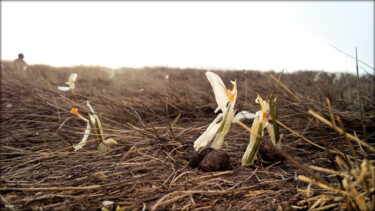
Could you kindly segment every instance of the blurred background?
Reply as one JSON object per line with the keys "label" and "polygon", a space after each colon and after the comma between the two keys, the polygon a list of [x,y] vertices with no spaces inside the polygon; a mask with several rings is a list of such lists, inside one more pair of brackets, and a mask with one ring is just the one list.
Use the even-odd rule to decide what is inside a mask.
{"label": "blurred background", "polygon": [[[374,60],[374,1],[284,2],[184,2],[95,2],[47,2],[1,1],[1,60],[14,60],[19,53],[24,53],[27,64],[45,64],[54,66],[97,65],[113,68],[155,66],[225,70],[269,70],[280,71],[285,68],[289,71],[308,70],[355,73],[355,60],[350,56],[355,56],[355,48],[358,48],[358,57],[362,62],[359,69],[361,76],[366,71],[373,74]],[[336,49],[348,53],[346,55]]]}

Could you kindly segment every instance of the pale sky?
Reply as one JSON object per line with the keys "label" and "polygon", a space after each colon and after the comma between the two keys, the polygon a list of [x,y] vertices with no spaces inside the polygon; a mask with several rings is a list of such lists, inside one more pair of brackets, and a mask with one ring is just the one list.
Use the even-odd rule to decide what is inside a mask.
{"label": "pale sky", "polygon": [[[52,2],[1,1],[1,60],[14,60],[21,51],[25,56],[25,61],[31,64],[45,64],[54,66],[97,65],[115,68],[123,66],[132,67],[152,66],[187,67],[222,69],[236,69],[271,70],[280,71],[284,68],[289,71],[302,70],[315,70],[355,72],[355,64],[353,59],[330,47],[332,45],[354,56],[357,46],[359,59],[374,68],[374,1],[332,1],[322,2],[272,1],[258,2],[254,1],[220,2],[169,1],[159,2],[84,1],[80,2],[62,1]],[[368,72],[373,73],[372,69],[360,64]]]}

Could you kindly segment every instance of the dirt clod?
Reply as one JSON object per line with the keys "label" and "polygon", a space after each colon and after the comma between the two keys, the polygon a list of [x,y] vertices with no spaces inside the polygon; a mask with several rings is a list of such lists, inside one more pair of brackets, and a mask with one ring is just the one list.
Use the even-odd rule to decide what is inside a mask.
{"label": "dirt clod", "polygon": [[259,151],[260,156],[261,156],[264,161],[271,161],[269,162],[282,161],[286,159],[282,156],[282,155],[277,152],[276,148],[273,144],[269,139],[263,139],[260,144]]}
{"label": "dirt clod", "polygon": [[213,150],[207,154],[199,165],[198,168],[202,170],[203,171],[209,172],[214,171],[219,171],[228,170],[232,169],[230,162],[230,158],[226,151],[225,151],[221,149],[219,150]]}
{"label": "dirt clod", "polygon": [[210,153],[213,149],[214,148],[207,147],[205,148],[204,148],[200,150],[194,154],[193,153],[193,157],[190,160],[190,166],[193,168],[197,168],[205,157],[206,155]]}

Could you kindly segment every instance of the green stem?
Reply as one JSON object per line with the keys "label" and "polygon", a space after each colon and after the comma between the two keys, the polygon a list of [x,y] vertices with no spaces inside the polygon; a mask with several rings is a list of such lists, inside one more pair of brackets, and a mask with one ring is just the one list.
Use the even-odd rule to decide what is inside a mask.
{"label": "green stem", "polygon": [[[277,144],[280,140],[280,136],[277,121],[276,123],[277,117],[276,101],[275,104],[272,99],[272,97],[270,97],[270,102],[269,100],[270,107],[270,111],[272,119],[273,128],[275,133],[275,139],[276,143],[274,144]],[[277,100],[277,97],[276,98]]]}
{"label": "green stem", "polygon": [[232,105],[230,102],[229,104],[224,117],[219,128],[214,141],[213,142],[211,146],[211,148],[218,149],[220,149],[222,145],[222,141],[220,141],[220,139],[224,140],[224,137],[222,137],[222,133],[224,128],[227,121],[229,112]]}
{"label": "green stem", "polygon": [[95,126],[91,118],[92,117],[90,113],[89,115],[89,118],[88,118],[91,129],[91,135],[93,135],[95,139],[96,146],[98,149],[99,143],[99,138],[95,129],[96,125]]}
{"label": "green stem", "polygon": [[260,143],[263,127],[262,121],[261,123],[260,121],[258,128],[258,133],[257,133],[258,135],[256,139],[256,141],[250,154],[247,160],[246,159],[246,164],[251,164],[258,150]]}

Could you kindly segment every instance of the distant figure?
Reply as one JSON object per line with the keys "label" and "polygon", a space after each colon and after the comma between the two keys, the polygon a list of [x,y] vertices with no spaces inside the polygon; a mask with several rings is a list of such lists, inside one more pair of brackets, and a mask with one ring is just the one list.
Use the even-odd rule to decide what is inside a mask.
{"label": "distant figure", "polygon": [[23,70],[26,71],[27,69],[27,64],[24,60],[24,56],[21,52],[19,55],[18,53],[18,58],[14,60],[14,64],[15,64],[17,69],[19,70]]}

